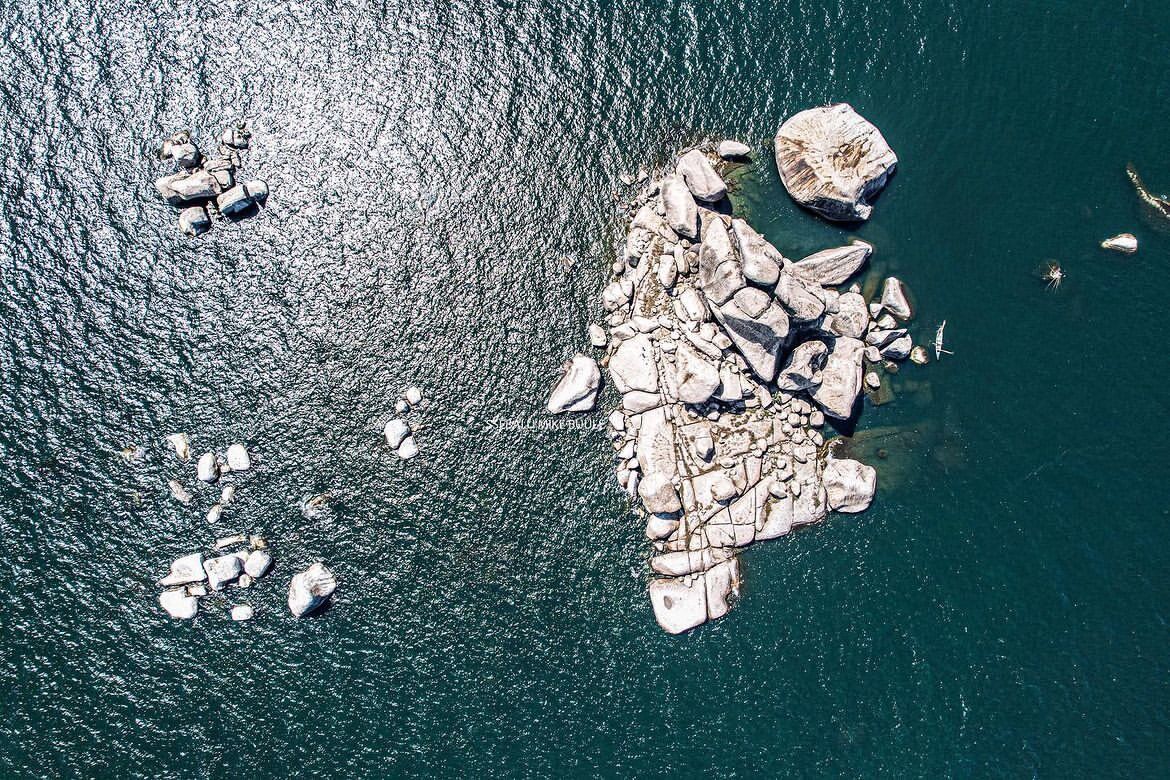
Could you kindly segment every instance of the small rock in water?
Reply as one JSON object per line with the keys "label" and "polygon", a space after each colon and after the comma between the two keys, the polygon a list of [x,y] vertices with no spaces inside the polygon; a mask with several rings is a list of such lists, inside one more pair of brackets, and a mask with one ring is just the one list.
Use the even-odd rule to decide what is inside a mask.
{"label": "small rock in water", "polygon": [[1101,244],[1102,248],[1113,250],[1128,254],[1136,252],[1138,248],[1138,243],[1136,238],[1133,234],[1127,233],[1123,233],[1105,240]]}
{"label": "small rock in water", "polygon": [[173,497],[181,503],[188,504],[192,501],[192,496],[177,480],[173,479],[168,481],[168,486]]}
{"label": "small rock in water", "polygon": [[250,456],[245,446],[239,442],[231,445],[227,448],[226,455],[227,464],[232,471],[246,471],[250,469],[251,465]]}
{"label": "small rock in water", "polygon": [[160,606],[172,617],[178,619],[192,619],[198,612],[198,601],[184,590],[165,590],[159,597]]}
{"label": "small rock in water", "polygon": [[231,616],[233,621],[245,621],[251,619],[254,613],[253,609],[250,605],[242,604],[231,607]]}
{"label": "small rock in water", "polygon": [[413,407],[417,407],[423,401],[423,395],[421,389],[416,386],[412,386],[407,388],[404,394],[405,400]]}
{"label": "small rock in water", "polygon": [[419,454],[419,450],[412,435],[407,437],[401,443],[397,449],[397,455],[404,460],[411,460]]}
{"label": "small rock in water", "polygon": [[606,346],[608,342],[608,338],[603,328],[596,324],[590,324],[588,328],[588,335],[590,343],[593,347],[602,348]]}
{"label": "small rock in water", "polygon": [[732,159],[745,157],[750,154],[751,148],[747,145],[741,142],[729,139],[719,143],[717,149],[719,156],[725,159]]}
{"label": "small rock in water", "polygon": [[243,534],[237,534],[217,539],[214,545],[217,550],[236,545],[248,542],[248,537]]}
{"label": "small rock in water", "polygon": [[220,212],[226,216],[232,216],[243,212],[255,205],[261,204],[265,202],[269,193],[266,183],[261,180],[253,180],[246,183],[240,183],[216,197],[216,203]]}
{"label": "small rock in water", "polygon": [[206,516],[206,521],[210,524],[214,524],[218,523],[222,515],[222,504],[214,504],[209,510]]}
{"label": "small rock in water", "polygon": [[214,454],[210,452],[202,454],[197,464],[197,476],[199,480],[209,483],[213,483],[219,478],[220,470]]}
{"label": "small rock in water", "polygon": [[184,233],[191,236],[198,236],[210,229],[211,221],[204,206],[192,206],[180,210],[178,221],[180,230]]}
{"label": "small rock in water", "polygon": [[410,404],[404,399],[399,399],[395,404],[395,409],[398,414],[405,414],[410,411]]}
{"label": "small rock in water", "polygon": [[384,428],[384,433],[385,439],[389,447],[396,449],[411,432],[409,424],[403,420],[395,418],[387,422]]}
{"label": "small rock in water", "polygon": [[872,389],[877,389],[881,387],[881,377],[875,372],[869,372],[865,374],[865,382],[866,386]]}
{"label": "small rock in water", "polygon": [[294,576],[290,583],[288,595],[288,605],[291,612],[297,617],[301,617],[317,609],[335,592],[337,583],[332,572],[321,563],[315,563],[305,571]]}
{"label": "small rock in water", "polygon": [[222,489],[220,503],[223,507],[229,505],[234,499],[236,488],[229,484]]}
{"label": "small rock in water", "polygon": [[185,461],[190,458],[190,447],[188,438],[185,433],[176,433],[166,436],[167,440],[171,443],[174,448],[177,455],[181,460]]}
{"label": "small rock in water", "polygon": [[910,352],[909,358],[912,362],[918,365],[926,365],[929,361],[929,357],[926,349],[920,345],[915,345]]}
{"label": "small rock in water", "polygon": [[249,588],[253,582],[253,578],[246,573],[240,575],[236,582],[237,587],[244,589]]}
{"label": "small rock in water", "polygon": [[244,563],[244,570],[246,574],[254,579],[258,579],[266,574],[271,567],[272,563],[271,555],[264,549],[256,549],[249,553],[247,560]]}

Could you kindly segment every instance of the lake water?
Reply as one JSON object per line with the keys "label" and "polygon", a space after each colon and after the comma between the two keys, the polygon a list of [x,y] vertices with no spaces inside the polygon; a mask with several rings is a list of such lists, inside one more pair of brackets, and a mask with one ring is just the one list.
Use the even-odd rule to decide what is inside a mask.
{"label": "lake water", "polygon": [[[1170,760],[1168,609],[1170,552],[1164,292],[1170,230],[1145,216],[1123,172],[1131,159],[1155,191],[1170,190],[1166,121],[1170,5],[1151,2],[571,2],[337,3],[261,0],[198,5],[117,0],[16,0],[0,9],[0,458],[0,744],[4,776],[218,777],[311,776],[1158,776]],[[733,614],[682,638],[664,635],[650,613],[642,526],[614,481],[600,412],[584,426],[544,427],[543,402],[558,363],[583,346],[621,223],[614,205],[618,174],[663,164],[679,147],[730,136],[754,145],[756,165],[742,172],[736,201],[785,253],[797,257],[857,235],[876,245],[872,273],[898,273],[919,305],[913,333],[925,341],[944,317],[954,356],[895,377],[896,402],[866,410],[861,424],[881,491],[872,508],[746,551],[744,597]],[[848,101],[880,128],[901,159],[899,171],[864,227],[833,226],[795,207],[778,185],[769,139],[787,115],[826,101]],[[151,184],[170,169],[152,155],[163,136],[188,127],[209,150],[216,131],[240,115],[253,121],[245,174],[267,179],[273,193],[261,215],[191,240]],[[158,610],[156,584],[171,559],[236,529],[264,533],[276,555],[276,572],[249,590],[205,601],[196,621],[172,621]],[[203,518],[218,489],[199,489],[162,438],[185,429],[198,452],[246,440],[256,460],[217,527]],[[293,620],[283,603],[289,575],[320,558],[340,579],[335,606],[315,619]],[[397,395],[410,383],[423,387],[430,406],[412,417],[423,456],[403,465],[380,440]],[[1132,258],[1099,250],[1098,241],[1128,230],[1142,243]],[[1060,262],[1068,280],[1052,292],[1037,277],[1046,262]],[[231,623],[226,609],[245,600],[257,610],[251,623]],[[168,496],[172,476],[196,491],[190,508]],[[325,492],[329,509],[306,518],[299,502]],[[148,451],[135,465],[118,454],[133,443]]]}

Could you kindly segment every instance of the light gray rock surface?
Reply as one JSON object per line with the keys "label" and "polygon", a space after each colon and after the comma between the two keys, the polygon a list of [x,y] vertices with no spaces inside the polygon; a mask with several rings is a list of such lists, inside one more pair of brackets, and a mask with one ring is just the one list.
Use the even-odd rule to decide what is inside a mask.
{"label": "light gray rock surface", "polygon": [[207,575],[203,567],[203,553],[193,553],[176,559],[171,565],[169,574],[158,583],[168,587],[207,581]]}
{"label": "light gray rock surface", "polygon": [[872,211],[871,201],[885,186],[897,163],[897,158],[878,129],[863,118],[848,104],[842,103],[802,111],[785,121],[778,130],[774,142],[776,159],[782,182],[794,200],[832,220],[855,221],[868,219]]}
{"label": "light gray rock surface", "polygon": [[562,374],[552,389],[546,405],[548,411],[554,414],[569,412],[590,412],[595,406],[601,379],[600,369],[595,359],[578,354],[561,366]]}
{"label": "light gray rock surface", "polygon": [[410,434],[411,430],[409,425],[406,421],[399,418],[395,418],[387,422],[384,427],[384,435],[387,445],[391,448],[396,450]]}
{"label": "light gray rock surface", "polygon": [[208,586],[213,590],[221,590],[226,585],[232,582],[241,574],[243,569],[240,557],[234,554],[229,554],[205,560],[203,566],[207,576]]}
{"label": "light gray rock surface", "polygon": [[897,318],[904,321],[912,318],[912,309],[901,281],[895,277],[890,277],[885,280],[881,297],[881,303],[884,309]]}
{"label": "light gray rock surface", "polygon": [[850,513],[862,512],[868,508],[876,491],[877,474],[875,469],[856,460],[829,458],[824,468],[823,479],[829,506],[834,511]]}
{"label": "light gray rock surface", "polygon": [[675,177],[668,177],[662,180],[660,191],[665,210],[665,218],[670,228],[679,235],[692,239],[698,238],[699,232],[699,222],[697,205],[691,192],[681,178]]}
{"label": "light gray rock surface", "polygon": [[337,585],[335,577],[330,570],[320,563],[314,563],[306,570],[294,576],[290,583],[287,602],[290,610],[294,616],[302,617],[311,613],[320,608],[335,592]]}
{"label": "light gray rock surface", "polygon": [[232,472],[240,472],[249,470],[251,467],[251,457],[245,445],[238,443],[234,443],[227,448],[226,453],[226,461]]}
{"label": "light gray rock surface", "polygon": [[196,236],[205,233],[211,226],[211,221],[206,210],[203,206],[190,206],[181,210],[178,219],[179,228],[184,233],[191,236]]}
{"label": "light gray rock surface", "polygon": [[160,606],[172,617],[178,619],[190,619],[195,617],[198,611],[198,601],[184,590],[167,590],[159,595]]}
{"label": "light gray rock surface", "polygon": [[872,253],[873,247],[865,242],[855,241],[849,245],[823,250],[808,256],[790,265],[789,271],[803,280],[824,286],[842,284],[862,268]]}
{"label": "light gray rock surface", "polygon": [[734,159],[746,157],[751,153],[751,149],[748,145],[738,141],[728,139],[719,143],[717,147],[717,152],[719,156],[725,159]]}
{"label": "light gray rock surface", "polygon": [[862,360],[865,347],[864,343],[857,339],[841,337],[834,341],[821,374],[821,383],[812,391],[811,396],[827,414],[837,419],[846,420],[851,417],[854,405],[861,391],[863,375],[863,367]]}
{"label": "light gray rock surface", "polygon": [[717,202],[727,195],[726,185],[706,156],[699,149],[693,149],[679,158],[676,168],[676,173],[686,184],[695,198],[705,202]]}

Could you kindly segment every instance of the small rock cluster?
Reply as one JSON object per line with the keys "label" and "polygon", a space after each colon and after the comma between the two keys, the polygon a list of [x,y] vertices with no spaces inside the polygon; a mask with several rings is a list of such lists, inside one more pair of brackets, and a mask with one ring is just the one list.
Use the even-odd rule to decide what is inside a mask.
{"label": "small rock cluster", "polygon": [[[912,355],[925,361],[926,355],[901,325],[913,312],[901,281],[887,278],[879,300],[867,301],[857,284],[838,290],[865,265],[874,247],[859,241],[791,261],[744,220],[732,216],[719,159],[695,148],[678,157],[673,171],[649,184],[633,203],[625,245],[602,296],[608,330],[591,326],[590,343],[607,351],[602,363],[621,396],[621,406],[608,415],[618,481],[646,512],[646,535],[652,542],[650,597],[657,622],[668,632],[680,633],[728,613],[741,581],[737,550],[753,542],[786,535],[794,528],[823,520],[829,511],[860,512],[868,508],[876,488],[876,470],[857,461],[833,457],[833,443],[821,432],[827,418],[850,420],[866,387],[881,383],[878,372]],[[550,412],[591,409],[600,382],[596,364],[580,354],[571,360],[548,400]],[[743,144],[721,143],[724,161],[747,155]],[[861,203],[840,210],[863,213]],[[861,187],[858,198],[874,191]]]}
{"label": "small rock cluster", "polygon": [[[205,558],[203,552],[196,552],[181,557],[172,562],[169,574],[158,582],[166,588],[159,597],[160,606],[172,617],[180,619],[194,618],[198,611],[198,599],[224,590],[230,585],[243,589],[249,588],[254,582],[268,573],[272,565],[272,558],[267,549],[267,542],[261,537],[240,534],[215,540],[214,549],[218,551],[246,544],[244,549]],[[253,615],[253,609],[248,603],[232,605],[231,616],[235,621],[249,620]]]}
{"label": "small rock cluster", "polygon": [[[168,575],[158,582],[167,589],[159,596],[160,606],[171,616],[180,619],[191,619],[198,613],[198,599],[224,590],[230,586],[246,590],[269,572],[273,564],[267,541],[263,537],[239,533],[217,539],[214,544],[216,555],[206,558],[203,552],[190,553],[173,561]],[[321,606],[337,588],[331,572],[319,562],[293,578],[289,586],[288,603],[290,611],[298,617],[308,614]],[[205,452],[196,460],[196,480],[210,486],[228,475],[249,471],[252,466],[251,456],[244,444],[236,443],[227,447],[223,453]],[[222,518],[224,510],[235,499],[236,485],[230,484],[222,487],[218,499],[208,511],[206,518],[209,524],[217,524]],[[166,436],[179,460],[186,462],[191,459],[190,440],[184,432]],[[185,505],[194,500],[191,493],[179,480],[173,479],[168,482],[172,496]],[[231,606],[232,620],[248,620],[255,614],[251,605],[243,603]],[[230,553],[217,554],[233,547],[245,547]]]}
{"label": "small rock cluster", "polygon": [[[419,449],[414,439],[412,426],[401,417],[397,417],[387,422],[384,427],[384,436],[387,444],[402,460],[411,460],[419,454]],[[422,391],[414,385],[406,389],[396,403],[395,409],[397,414],[402,415],[421,408],[423,401]]]}
{"label": "small rock cluster", "polygon": [[244,216],[252,207],[266,202],[269,187],[260,179],[245,182],[237,181],[237,170],[241,165],[240,152],[250,145],[250,135],[246,123],[241,121],[223,131],[219,138],[217,157],[205,158],[186,131],[181,132],[164,141],[159,154],[161,159],[174,161],[178,170],[174,173],[157,179],[154,186],[167,203],[179,209],[179,228],[192,237],[210,230],[212,216],[217,213],[226,217]]}

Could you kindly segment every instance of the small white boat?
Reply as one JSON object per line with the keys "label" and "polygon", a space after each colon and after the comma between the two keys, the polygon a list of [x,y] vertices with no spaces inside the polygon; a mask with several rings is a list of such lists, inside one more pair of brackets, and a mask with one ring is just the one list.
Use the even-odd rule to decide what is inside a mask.
{"label": "small white boat", "polygon": [[944,332],[946,324],[946,320],[943,320],[937,330],[935,335],[934,346],[936,360],[940,359],[942,354],[954,354],[951,351],[944,349]]}

